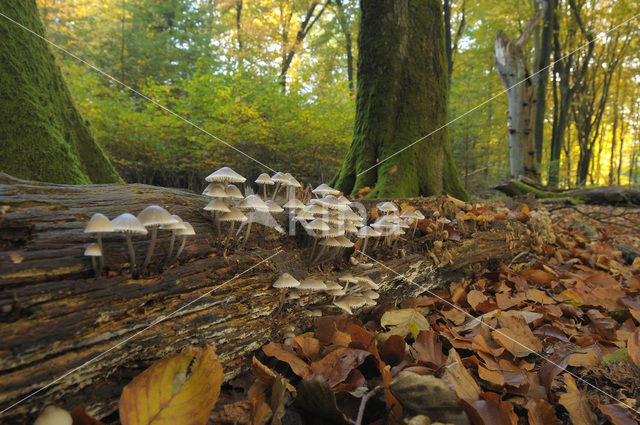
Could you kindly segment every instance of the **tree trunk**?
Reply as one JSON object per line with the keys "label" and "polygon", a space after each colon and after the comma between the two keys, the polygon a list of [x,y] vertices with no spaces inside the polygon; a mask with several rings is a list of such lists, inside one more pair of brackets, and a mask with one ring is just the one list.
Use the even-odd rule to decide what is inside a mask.
{"label": "tree trunk", "polygon": [[[174,189],[139,185],[64,186],[18,181],[0,173],[0,205],[4,206],[0,219],[0,411],[129,337],[133,338],[1,415],[3,425],[31,423],[35,414],[47,404],[59,402],[68,410],[83,403],[99,418],[114,412],[122,387],[152,361],[190,345],[212,344],[217,348],[228,380],[249,367],[252,353],[271,339],[282,339],[281,330],[289,323],[304,331],[312,326],[304,307],[286,303],[283,314],[277,315],[279,292],[270,286],[281,273],[290,272],[300,279],[310,276],[335,279],[339,273],[367,274],[380,285],[380,302],[397,302],[424,292],[378,264],[366,271],[350,266],[346,258],[311,270],[307,266],[312,244],[301,237],[278,236],[274,231],[258,229],[246,249],[221,255],[222,244],[213,227],[210,216],[202,208],[208,200],[203,196]],[[434,288],[460,278],[480,274],[489,263],[510,262],[518,253],[541,250],[553,235],[533,220],[525,225],[516,220],[495,221],[478,228],[474,221],[458,227],[461,241],[446,241],[442,251],[432,252],[433,236],[420,236],[416,242],[401,240],[404,255],[398,257],[378,249],[367,252],[424,288]],[[169,232],[160,233],[149,276],[137,280],[129,277],[124,236],[116,234],[102,236],[106,269],[101,277],[95,279],[90,261],[83,254],[84,247],[95,239],[82,231],[91,214],[99,211],[111,218],[126,211],[136,213],[152,202],[163,206],[192,224],[198,234],[188,239],[182,258],[167,270],[160,270],[169,242]],[[460,203],[447,197],[404,199],[430,217],[435,209],[452,219],[460,209]],[[329,297],[323,294],[303,295],[305,305],[321,308],[324,314],[332,314]],[[135,251],[143,252],[149,237],[134,237]],[[171,315],[168,320],[134,336],[158,318]],[[363,201],[369,209],[376,201]]]}
{"label": "tree trunk", "polygon": [[534,129],[534,142],[537,162],[540,162],[542,158],[544,134],[544,124],[546,109],[546,97],[548,81],[550,59],[552,48],[552,34],[554,26],[556,0],[546,0],[541,3],[544,12],[539,50],[536,53],[536,62],[537,68],[533,71],[537,73],[534,81],[535,85],[535,106]]}
{"label": "tree trunk", "polygon": [[[96,143],[74,104],[61,72],[47,43],[4,17],[0,17],[0,106],[0,115],[3,119],[0,126],[0,169],[17,176],[36,180],[80,184],[122,181],[101,149]],[[0,0],[0,9],[5,15],[44,37],[44,31],[35,0],[14,1]]]}
{"label": "tree trunk", "polygon": [[495,63],[497,71],[507,91],[509,114],[509,130],[510,170],[511,178],[518,178],[522,176],[536,180],[538,179],[536,154],[533,138],[533,85],[531,81],[526,59],[523,52],[523,47],[527,42],[542,16],[540,13],[530,20],[521,36],[516,40],[509,39],[503,31],[499,29],[494,45]]}
{"label": "tree trunk", "polygon": [[364,187],[374,188],[369,197],[393,197],[427,195],[446,193],[465,199],[467,195],[462,186],[452,157],[446,127],[407,149],[407,146],[439,128],[447,119],[448,78],[441,4],[439,0],[430,0],[422,2],[386,0],[382,1],[362,0],[357,75],[356,114],[353,140],[342,167],[331,183],[338,189],[348,194],[353,193]]}

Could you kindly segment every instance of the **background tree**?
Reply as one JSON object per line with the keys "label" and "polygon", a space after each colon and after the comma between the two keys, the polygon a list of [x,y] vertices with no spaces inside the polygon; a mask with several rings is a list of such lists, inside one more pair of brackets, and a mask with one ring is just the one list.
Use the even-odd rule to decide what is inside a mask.
{"label": "background tree", "polygon": [[[448,79],[441,0],[431,0],[422,2],[386,0],[382,1],[362,0],[359,39],[359,52],[354,137],[343,166],[332,183],[344,193],[353,193],[366,186],[373,188],[370,197],[389,197],[439,194],[445,192],[465,199],[467,195],[462,187],[451,155],[447,130],[439,131],[423,141],[392,157],[403,148],[445,123],[447,118]],[[380,166],[367,170],[389,157]]]}
{"label": "background tree", "polygon": [[[0,112],[2,118],[0,126],[0,142],[1,170],[14,176],[29,179],[62,183],[80,184],[118,182],[119,176],[94,139],[75,106],[62,75],[48,44],[5,18],[0,16]],[[17,2],[1,0],[0,9],[4,14],[40,35],[45,35],[35,0]]]}

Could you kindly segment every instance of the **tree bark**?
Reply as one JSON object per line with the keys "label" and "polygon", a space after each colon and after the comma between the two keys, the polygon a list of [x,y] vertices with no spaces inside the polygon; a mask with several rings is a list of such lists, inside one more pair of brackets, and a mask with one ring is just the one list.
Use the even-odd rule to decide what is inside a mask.
{"label": "tree bark", "polygon": [[[17,176],[36,180],[80,184],[122,181],[117,173],[91,134],[88,127],[76,108],[61,72],[47,43],[4,17],[0,17],[0,106],[0,115],[3,119],[0,128],[0,170]],[[35,0],[14,1],[0,0],[0,10],[11,19],[44,37],[44,30]]]}
{"label": "tree bark", "polygon": [[552,49],[552,35],[555,17],[556,0],[542,0],[543,14],[542,28],[540,40],[539,49],[536,53],[536,64],[537,68],[533,70],[537,74],[534,81],[535,91],[535,112],[533,129],[534,131],[534,142],[536,154],[536,158],[539,164],[542,158],[544,135],[544,123],[546,111],[546,97],[548,81],[550,60]]}
{"label": "tree bark", "polygon": [[494,45],[495,63],[497,71],[507,91],[509,119],[510,175],[516,179],[522,176],[532,179],[538,180],[536,153],[533,138],[533,84],[531,80],[526,59],[523,52],[523,48],[530,38],[534,29],[542,17],[542,13],[540,13],[530,20],[520,37],[516,40],[509,39],[503,31],[499,29]]}
{"label": "tree bark", "polygon": [[[332,278],[345,271],[371,276],[380,286],[380,302],[397,302],[424,292],[379,264],[366,271],[352,267],[346,259],[311,269],[307,266],[312,244],[301,237],[278,236],[273,230],[258,230],[246,249],[221,255],[221,243],[209,216],[202,208],[208,200],[203,196],[173,189],[141,185],[64,186],[21,181],[0,174],[0,311],[0,411],[127,338],[134,338],[3,414],[2,424],[28,424],[44,405],[59,401],[67,410],[84,403],[97,418],[114,413],[122,387],[151,362],[188,345],[214,344],[223,364],[226,380],[249,368],[252,353],[270,340],[281,338],[280,331],[289,323],[303,331],[311,327],[311,319],[299,305],[286,304],[282,315],[276,315],[280,293],[270,286],[281,273],[290,272],[300,280],[309,276]],[[459,228],[461,241],[446,241],[442,251],[432,252],[432,236],[420,236],[417,241],[400,241],[405,254],[399,257],[384,251],[368,249],[368,253],[425,288],[434,288],[465,276],[478,275],[488,263],[507,262],[523,251],[540,251],[551,237],[531,222],[496,221],[480,228],[472,221]],[[82,255],[85,246],[94,239],[82,231],[91,214],[101,212],[111,218],[126,211],[137,213],[150,203],[160,204],[192,224],[198,234],[188,239],[182,258],[169,269],[161,270],[170,234],[161,234],[149,275],[137,280],[129,277],[124,236],[113,234],[103,236],[106,269],[102,277],[94,278],[90,261]],[[460,201],[445,197],[401,200],[421,209],[429,217],[435,209],[452,219],[460,209]],[[305,306],[319,306],[325,315],[336,312],[325,307],[331,298],[322,294],[302,295]],[[132,337],[158,318],[168,316],[190,302],[194,303],[139,335]],[[135,251],[143,253],[148,237],[134,237]],[[284,251],[245,272],[280,250]],[[376,202],[364,201],[368,209]]]}
{"label": "tree bark", "polygon": [[440,0],[430,0],[422,2],[386,0],[382,1],[362,0],[357,73],[356,114],[353,140],[341,169],[333,180],[332,185],[345,193],[352,194],[365,187],[374,188],[369,197],[400,197],[449,193],[463,199],[468,196],[461,184],[451,153],[447,128],[441,129],[417,144],[407,148],[411,144],[442,126],[447,120],[448,77],[441,4]]}

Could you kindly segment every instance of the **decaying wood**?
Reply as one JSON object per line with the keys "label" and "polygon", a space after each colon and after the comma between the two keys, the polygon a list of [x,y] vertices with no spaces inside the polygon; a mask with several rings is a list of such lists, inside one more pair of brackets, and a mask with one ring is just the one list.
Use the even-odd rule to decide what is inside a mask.
{"label": "decaying wood", "polygon": [[[0,417],[2,424],[28,423],[45,404],[58,403],[69,409],[85,403],[98,418],[115,412],[122,387],[152,361],[190,345],[214,344],[221,358],[227,380],[249,366],[252,353],[271,339],[279,339],[281,330],[289,322],[301,330],[311,327],[311,319],[299,305],[288,305],[276,316],[280,292],[269,287],[281,272],[289,272],[301,279],[310,276],[332,277],[344,271],[368,275],[380,284],[381,302],[398,301],[422,292],[424,288],[433,288],[462,277],[481,272],[488,262],[510,261],[515,255],[542,247],[547,236],[532,224],[511,220],[496,222],[477,229],[475,222],[461,229],[462,241],[447,241],[442,251],[428,253],[433,245],[428,235],[399,244],[403,255],[371,250],[387,267],[405,275],[418,285],[410,284],[379,264],[366,271],[352,267],[346,259],[308,269],[310,242],[303,236],[281,235],[270,229],[257,229],[245,249],[222,255],[221,237],[216,234],[210,215],[202,209],[208,198],[180,190],[141,185],[112,185],[72,186],[25,182],[0,174],[0,382],[0,410],[5,408],[86,362],[96,359],[8,411]],[[83,256],[84,248],[95,239],[82,231],[91,214],[100,212],[112,218],[126,211],[135,214],[155,202],[194,225],[197,235],[189,239],[180,261],[164,271],[160,269],[169,243],[169,235],[160,233],[149,274],[134,280],[129,274],[125,239],[118,234],[104,235],[105,269],[99,278],[94,277],[90,260]],[[401,200],[429,214],[436,209],[453,217],[459,206],[446,197]],[[302,296],[306,305],[322,306],[331,303],[326,295]],[[142,255],[148,243],[148,237],[134,237],[136,254]],[[159,318],[171,315],[168,319],[136,335]],[[336,311],[323,307],[325,315]],[[173,314],[198,297],[202,298]],[[275,254],[270,260],[257,264]]]}
{"label": "decaying wood", "polygon": [[577,201],[582,203],[606,205],[629,204],[640,205],[640,188],[629,186],[609,186],[589,188],[582,188],[560,191],[542,186],[534,186],[528,180],[518,182],[510,180],[496,186],[494,189],[512,197],[520,197],[530,195],[544,198],[546,202],[573,202]]}

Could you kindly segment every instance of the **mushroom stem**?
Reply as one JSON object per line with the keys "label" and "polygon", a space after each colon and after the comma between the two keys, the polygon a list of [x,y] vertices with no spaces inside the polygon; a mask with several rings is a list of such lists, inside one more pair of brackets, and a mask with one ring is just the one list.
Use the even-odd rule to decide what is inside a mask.
{"label": "mushroom stem", "polygon": [[157,232],[158,226],[151,226],[151,240],[147,253],[144,263],[143,262],[142,270],[145,270],[149,264],[153,253],[157,236]]}
{"label": "mushroom stem", "polygon": [[277,181],[276,186],[272,195],[271,200],[274,200],[280,187],[281,183]]}
{"label": "mushroom stem", "polygon": [[248,218],[249,218],[248,222],[247,229],[244,240],[241,247],[239,248],[243,249],[246,244],[248,239],[250,235],[251,226],[252,226],[254,212],[251,212]]}
{"label": "mushroom stem", "polygon": [[130,233],[126,233],[125,235],[128,246],[129,253],[130,257],[130,263],[131,263],[130,267],[132,276],[134,272],[136,267],[135,254],[131,238],[131,234]]}
{"label": "mushroom stem", "polygon": [[287,288],[282,288],[281,291],[280,298],[277,311],[276,313],[280,313],[283,308],[285,299],[286,291],[287,293]]}
{"label": "mushroom stem", "polygon": [[324,253],[326,250],[326,245],[323,245],[318,254],[316,258],[312,260],[311,266],[315,265],[315,264],[319,263],[319,262],[324,254]]}
{"label": "mushroom stem", "polygon": [[228,245],[233,233],[233,230],[235,226],[235,222],[233,221],[232,220],[231,224],[227,238],[226,238],[223,252],[223,256],[226,255]]}
{"label": "mushroom stem", "polygon": [[317,236],[316,238],[315,236],[314,241],[312,248],[311,255],[310,253],[310,258],[313,259],[313,258],[317,244],[318,240]]}
{"label": "mushroom stem", "polygon": [[169,248],[168,253],[165,260],[165,265],[169,265],[169,262],[171,258],[175,242],[176,230],[172,230],[171,233],[170,245]]}
{"label": "mushroom stem", "polygon": [[220,235],[221,232],[220,227],[219,215],[218,212],[214,211],[212,213],[213,215],[214,223],[216,227],[217,234]]}
{"label": "mushroom stem", "polygon": [[172,263],[176,261],[182,252],[185,247],[186,243],[186,236],[183,236],[181,244],[176,254],[171,262]]}
{"label": "mushroom stem", "polygon": [[263,192],[264,198],[262,199],[267,200],[267,185],[265,184],[261,185],[263,186]]}
{"label": "mushroom stem", "polygon": [[93,268],[95,275],[96,278],[99,277],[98,265],[97,264],[96,258],[97,257],[93,256],[91,258]]}
{"label": "mushroom stem", "polygon": [[367,247],[368,237],[365,237],[364,240],[361,252],[360,259],[362,260],[365,253],[366,247]]}
{"label": "mushroom stem", "polygon": [[99,264],[98,275],[100,275],[102,270],[104,266],[104,253],[102,243],[101,233],[97,233],[97,237],[98,245],[102,254],[99,259]]}
{"label": "mushroom stem", "polygon": [[412,237],[415,237],[415,235],[418,223],[418,219],[414,220],[414,224],[412,233]]}

